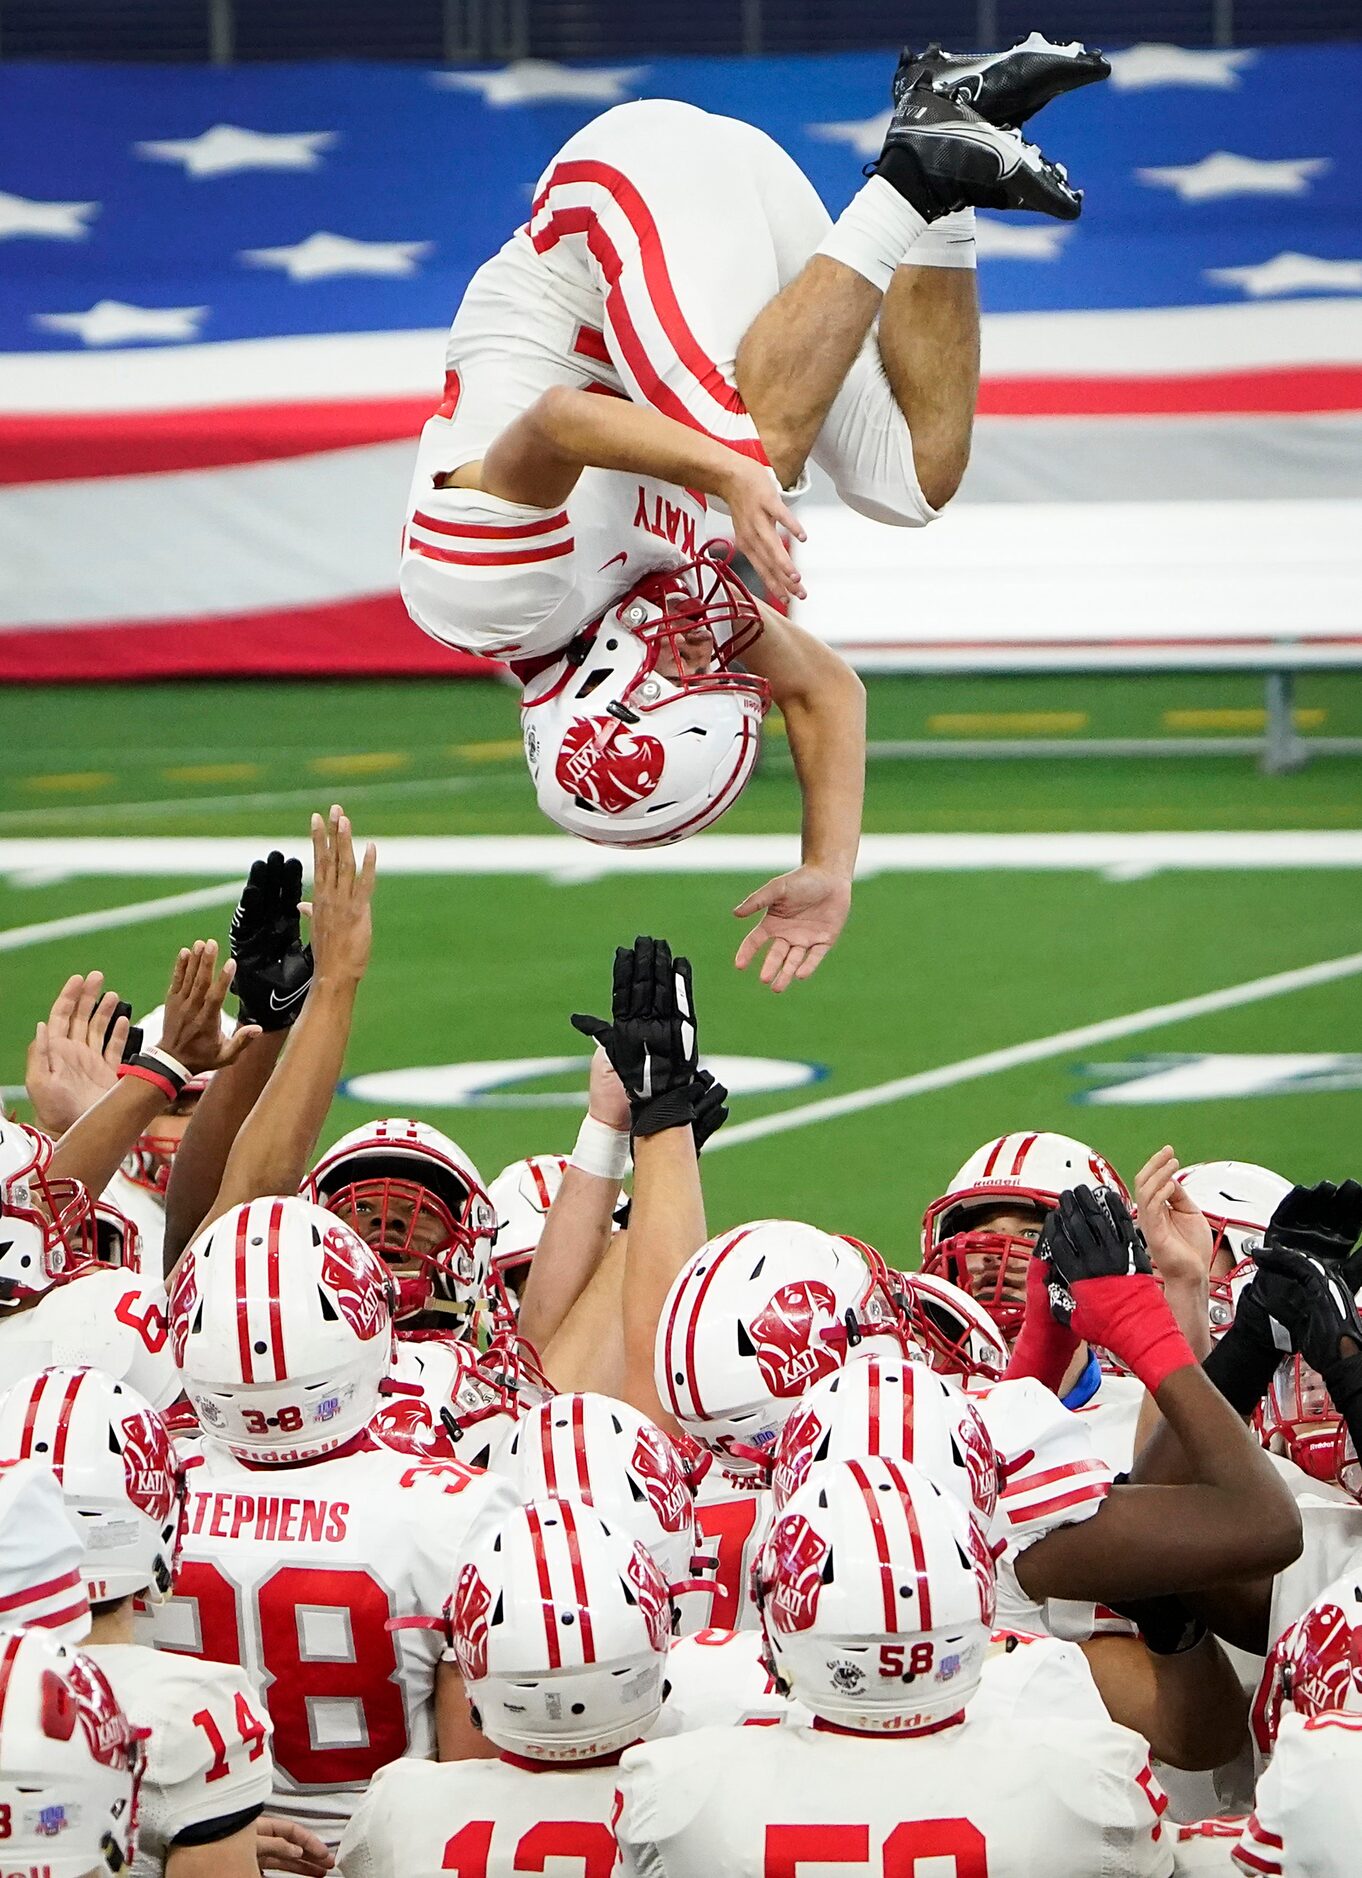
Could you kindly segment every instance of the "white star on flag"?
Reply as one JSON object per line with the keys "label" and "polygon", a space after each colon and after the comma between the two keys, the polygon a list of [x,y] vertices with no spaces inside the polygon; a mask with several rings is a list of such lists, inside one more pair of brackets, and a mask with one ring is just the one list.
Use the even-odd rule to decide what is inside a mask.
{"label": "white star on flag", "polygon": [[1362,293],[1362,260],[1342,260],[1317,257],[1285,250],[1266,262],[1252,266],[1206,269],[1207,278],[1238,287],[1252,299],[1306,291]]}
{"label": "white star on flag", "polygon": [[[1071,226],[1047,225],[1007,222],[982,216],[976,219],[975,231],[977,254],[988,257],[1049,261],[1060,259],[1064,244],[1073,231]],[[911,248],[906,258],[911,266]]]}
{"label": "white star on flag", "polygon": [[295,245],[242,251],[239,258],[252,265],[282,268],[296,283],[348,275],[405,278],[416,274],[418,262],[435,246],[431,241],[363,241],[319,230]]}
{"label": "white star on flag", "polygon": [[518,61],[496,71],[476,73],[440,72],[431,74],[432,82],[441,87],[481,92],[485,104],[496,107],[553,101],[579,101],[611,104],[620,102],[635,89],[635,81],[649,69],[645,66],[585,69],[531,59]]}
{"label": "white star on flag", "polygon": [[208,307],[145,308],[106,298],[83,313],[55,313],[33,315],[34,324],[48,330],[73,334],[90,346],[116,345],[131,342],[169,340],[192,340],[199,337],[198,326],[209,311]]}
{"label": "white star on flag", "polygon": [[1240,84],[1240,70],[1258,56],[1252,49],[1219,50],[1215,49],[1196,50],[1165,44],[1142,44],[1108,56],[1111,69],[1110,85],[1117,90],[1135,90],[1169,86],[1233,89]]}
{"label": "white star on flag", "polygon": [[98,202],[56,202],[28,199],[0,191],[0,239],[13,236],[33,236],[63,239],[81,239],[89,233],[88,218],[96,214],[101,206]]}
{"label": "white star on flag", "polygon": [[857,155],[867,158],[878,157],[892,117],[892,110],[885,110],[864,119],[811,124],[805,127],[810,134],[828,142],[845,142]]}
{"label": "white star on flag", "polygon": [[232,125],[217,124],[193,139],[141,141],[135,147],[147,159],[183,163],[187,176],[211,177],[253,170],[312,170],[318,167],[320,152],[330,148],[337,140],[336,132],[280,133],[260,132]]}
{"label": "white star on flag", "polygon": [[1141,180],[1153,186],[1165,186],[1175,191],[1184,202],[1198,202],[1240,195],[1306,195],[1311,181],[1331,168],[1331,158],[1262,160],[1218,150],[1192,165],[1142,168],[1136,172]]}

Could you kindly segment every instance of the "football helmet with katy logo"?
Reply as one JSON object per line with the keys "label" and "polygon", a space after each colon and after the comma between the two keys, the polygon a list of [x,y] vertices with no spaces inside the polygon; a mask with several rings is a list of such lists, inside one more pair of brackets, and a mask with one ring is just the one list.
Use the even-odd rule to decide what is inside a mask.
{"label": "football helmet with katy logo", "polygon": [[279,1465],[319,1457],[345,1444],[369,1425],[379,1406],[381,1384],[389,1372],[394,1353],[392,1280],[376,1252],[330,1212],[299,1197],[264,1197],[237,1207],[210,1224],[189,1246],[170,1298],[172,1344],[184,1373],[185,1389],[205,1431],[239,1459]]}
{"label": "football helmet with katy logo", "polygon": [[685,1431],[716,1456],[731,1474],[764,1478],[781,1426],[808,1386],[839,1369],[851,1354],[880,1347],[902,1355],[906,1337],[895,1287],[882,1259],[870,1248],[799,1222],[768,1219],[728,1231],[699,1249],[677,1275],[662,1309],[655,1348],[655,1378],[660,1400]]}
{"label": "football helmet with katy logo", "polygon": [[857,1732],[906,1733],[933,1727],[959,1715],[979,1683],[994,1616],[996,1595],[993,1559],[980,1528],[961,1504],[907,1462],[873,1458],[836,1461],[818,1467],[775,1517],[753,1568],[754,1591],[773,1674],[818,1717]]}
{"label": "football helmet with katy logo", "polygon": [[[960,1168],[944,1194],[928,1206],[922,1224],[922,1270],[965,1290],[982,1303],[1010,1344],[1019,1334],[1024,1316],[1027,1266],[1045,1214],[1057,1207],[1062,1192],[1079,1186],[1108,1187],[1118,1193],[1133,1214],[1134,1202],[1114,1169],[1088,1145],[1063,1135],[1038,1131],[1012,1133],[983,1144]],[[980,1214],[1035,1217],[1034,1231],[1020,1231],[979,1219]]]}
{"label": "football helmet with katy logo", "polygon": [[522,699],[522,724],[527,760],[543,813],[565,830],[595,843],[636,847],[668,844],[702,831],[721,816],[744,789],[756,761],[762,719],[771,701],[766,680],[736,668],[735,662],[759,639],[763,627],[754,600],[728,564],[731,546],[722,543],[679,569],[648,574],[549,666],[528,679]]}
{"label": "football helmet with katy logo", "polygon": [[1178,1181],[1206,1219],[1214,1239],[1209,1285],[1209,1311],[1212,1334],[1219,1337],[1233,1320],[1238,1292],[1254,1275],[1251,1252],[1263,1243],[1269,1222],[1279,1203],[1293,1189],[1290,1182],[1258,1164],[1232,1161],[1196,1163],[1180,1171]]}
{"label": "football helmet with katy logo", "polygon": [[1265,1668],[1254,1705],[1253,1726],[1263,1755],[1271,1752],[1283,1713],[1293,1711],[1308,1719],[1327,1712],[1362,1713],[1362,1589],[1354,1572],[1333,1581],[1277,1640]]}
{"label": "football helmet with katy logo", "polygon": [[456,1142],[428,1124],[405,1119],[387,1119],[362,1125],[335,1143],[319,1160],[303,1184],[304,1194],[344,1220],[390,1267],[397,1282],[399,1322],[428,1309],[453,1322],[448,1326],[472,1333],[485,1306],[496,1213],[477,1168]]}
{"label": "football helmet with katy logo", "polygon": [[31,1299],[93,1264],[96,1254],[95,1216],[90,1196],[79,1180],[47,1177],[54,1143],[37,1129],[0,1116],[0,1310]]}

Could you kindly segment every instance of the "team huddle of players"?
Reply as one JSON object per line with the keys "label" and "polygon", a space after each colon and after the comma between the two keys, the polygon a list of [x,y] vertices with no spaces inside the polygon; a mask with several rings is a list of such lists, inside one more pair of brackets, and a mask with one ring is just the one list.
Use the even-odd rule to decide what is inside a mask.
{"label": "team huddle of players", "polygon": [[908,1878],[1351,1872],[1362,1767],[1362,1327],[1354,1303],[1362,1188],[1303,1187],[1233,1160],[1183,1169],[1165,1148],[1128,1190],[1101,1156],[1064,1135],[1016,1132],[985,1144],[926,1212],[920,1272],[900,1273],[858,1241],[808,1223],[765,1219],[708,1236],[699,1167],[727,1095],[702,1067],[689,964],[647,937],[616,954],[609,1016],[572,1019],[598,1045],[574,1151],[515,1162],[488,1186],[452,1139],[420,1122],[375,1120],[315,1158],[369,958],[374,865],[337,809],[314,820],[309,945],[300,935],[301,866],[274,854],[251,869],[222,971],[212,942],[179,953],[163,1011],[135,1032],[95,973],[65,985],[29,1054],[28,1087],[39,1124],[0,1127],[0,1869],[6,1874],[414,1874],[818,1878],[831,1868]]}

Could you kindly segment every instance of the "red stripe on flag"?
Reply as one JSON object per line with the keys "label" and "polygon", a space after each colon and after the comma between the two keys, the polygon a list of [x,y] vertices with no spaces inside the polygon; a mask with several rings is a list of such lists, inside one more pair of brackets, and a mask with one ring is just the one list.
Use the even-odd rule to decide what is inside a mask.
{"label": "red stripe on flag", "polygon": [[1362,365],[1308,365],[1214,373],[1156,376],[1102,376],[1081,377],[1032,375],[987,379],[981,385],[977,410],[981,416],[1044,417],[1263,415],[1362,410]]}

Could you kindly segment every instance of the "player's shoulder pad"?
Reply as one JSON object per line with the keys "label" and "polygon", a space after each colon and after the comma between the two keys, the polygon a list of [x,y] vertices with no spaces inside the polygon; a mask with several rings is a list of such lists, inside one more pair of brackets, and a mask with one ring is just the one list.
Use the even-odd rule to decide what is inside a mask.
{"label": "player's shoulder pad", "polygon": [[[236,1811],[267,1797],[273,1780],[269,1744],[272,1729],[265,1703],[240,1667],[137,1646],[140,1661],[133,1672],[128,1705],[135,1721],[152,1729],[148,1750],[148,1778],[167,1789],[205,1780],[225,1757],[231,1778],[219,1776],[208,1791],[232,1797],[232,1804],[219,1807],[220,1812]],[[115,1688],[121,1695],[126,1682],[114,1672]]]}
{"label": "player's shoulder pad", "polygon": [[714,1784],[721,1776],[730,1777],[736,1760],[744,1759],[753,1739],[775,1731],[709,1727],[677,1735],[661,1737],[627,1750],[620,1760],[619,1789],[623,1807],[615,1829],[621,1843],[636,1846],[659,1843],[676,1836],[705,1810]]}

